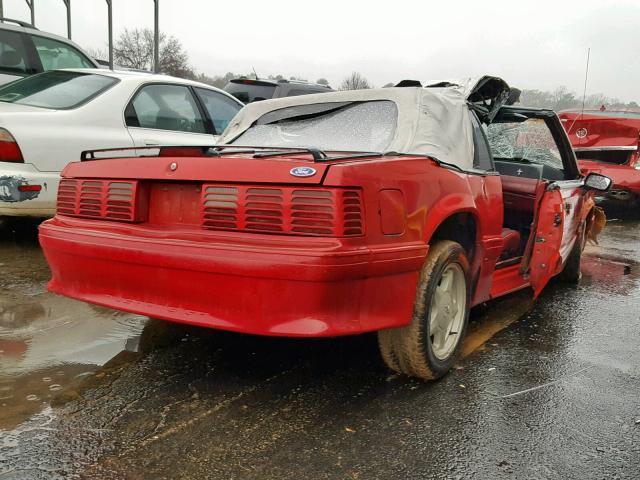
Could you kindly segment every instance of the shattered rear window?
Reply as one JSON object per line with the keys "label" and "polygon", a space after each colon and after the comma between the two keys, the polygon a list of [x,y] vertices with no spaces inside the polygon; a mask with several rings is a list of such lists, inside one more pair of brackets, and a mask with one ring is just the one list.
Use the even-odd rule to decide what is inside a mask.
{"label": "shattered rear window", "polygon": [[384,152],[395,136],[398,113],[395,103],[388,100],[380,101],[328,103],[301,105],[276,110],[263,115],[248,129],[232,142],[239,145],[262,147],[290,147],[313,148],[330,151]]}
{"label": "shattered rear window", "polygon": [[559,170],[563,170],[562,158],[552,134],[544,120],[532,118],[522,122],[493,123],[488,125],[486,133],[494,158],[499,160],[516,161],[550,166]]}

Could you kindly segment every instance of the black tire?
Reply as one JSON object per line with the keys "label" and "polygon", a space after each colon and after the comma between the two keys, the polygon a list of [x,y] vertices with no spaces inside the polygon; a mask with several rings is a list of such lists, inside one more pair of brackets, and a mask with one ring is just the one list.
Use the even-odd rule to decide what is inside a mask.
{"label": "black tire", "polygon": [[583,223],[580,228],[580,232],[570,253],[563,269],[558,276],[558,279],[562,282],[572,284],[578,284],[581,278],[581,258],[586,242],[586,223]]}
{"label": "black tire", "polygon": [[[470,307],[470,293],[469,262],[463,248],[456,242],[444,240],[437,242],[431,246],[418,283],[411,324],[405,327],[378,331],[378,341],[381,354],[387,366],[394,371],[425,380],[435,380],[445,375],[452,367],[458,356],[467,327]],[[458,265],[452,269],[463,272],[453,278],[464,278],[464,286],[459,285],[455,288],[464,288],[464,304],[461,323],[458,328],[457,337],[450,342],[455,342],[448,355],[438,358],[434,351],[429,319],[431,314],[432,300],[445,272],[452,263]],[[452,335],[451,331],[446,335]]]}

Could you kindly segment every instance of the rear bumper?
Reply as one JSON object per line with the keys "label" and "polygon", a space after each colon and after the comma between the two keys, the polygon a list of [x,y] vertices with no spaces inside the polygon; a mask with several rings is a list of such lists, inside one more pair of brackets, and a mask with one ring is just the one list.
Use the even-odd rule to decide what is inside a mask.
{"label": "rear bumper", "polygon": [[[5,162],[0,162],[0,216],[52,216],[55,211],[55,203],[59,181],[59,172],[41,172],[37,170],[30,164],[17,164]],[[41,187],[40,191],[20,191],[19,187],[25,185],[32,186],[37,184]]]}
{"label": "rear bumper", "polygon": [[40,241],[52,271],[51,291],[91,303],[171,321],[253,334],[287,336],[330,336],[354,334],[409,324],[411,318],[418,274],[429,247],[423,244],[405,244],[377,248],[342,244],[338,239],[286,238],[263,235],[245,234],[240,237],[208,232],[195,239],[186,234],[167,237],[159,230],[152,236],[135,236],[130,233],[137,227],[120,227],[119,231],[105,230],[106,222],[55,217],[40,226]]}

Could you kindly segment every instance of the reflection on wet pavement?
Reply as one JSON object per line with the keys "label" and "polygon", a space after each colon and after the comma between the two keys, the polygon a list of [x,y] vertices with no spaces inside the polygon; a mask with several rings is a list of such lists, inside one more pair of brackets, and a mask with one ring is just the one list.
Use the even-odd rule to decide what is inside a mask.
{"label": "reflection on wet pavement", "polygon": [[[114,339],[114,358],[88,376],[82,374],[100,361],[82,351],[70,357],[84,359],[68,377],[80,374],[82,381],[65,383],[54,378],[57,370],[22,372],[19,396],[29,395],[36,385],[58,383],[61,387],[52,407],[14,415],[21,418],[0,435],[0,478],[66,478],[73,475],[93,479],[146,478],[240,478],[245,479],[356,478],[408,479],[511,478],[636,478],[640,467],[640,317],[640,222],[611,222],[601,237],[601,246],[589,246],[584,259],[583,278],[578,287],[553,283],[533,305],[529,292],[519,292],[475,311],[461,359],[449,376],[430,385],[389,373],[378,358],[375,335],[319,340],[264,338],[192,328],[151,320],[140,330],[143,320],[97,310],[74,302],[70,311],[54,297],[42,302],[44,310],[27,308],[36,319],[15,330],[42,328],[65,313],[81,325],[81,318],[93,318],[96,337],[80,336],[73,343],[99,344],[105,338]],[[125,339],[138,337],[136,353],[123,352]],[[21,323],[9,312],[6,322]],[[14,357],[25,347],[13,345]],[[25,297],[13,307],[29,303]]]}
{"label": "reflection on wet pavement", "polygon": [[46,282],[49,276],[48,268],[36,241],[35,225],[27,226],[27,231],[19,232],[18,238],[8,238],[7,232],[0,230],[0,259],[0,398],[0,430],[12,428],[43,408],[67,386],[90,374],[122,350],[137,350],[138,338],[147,318],[123,314],[46,293]]}

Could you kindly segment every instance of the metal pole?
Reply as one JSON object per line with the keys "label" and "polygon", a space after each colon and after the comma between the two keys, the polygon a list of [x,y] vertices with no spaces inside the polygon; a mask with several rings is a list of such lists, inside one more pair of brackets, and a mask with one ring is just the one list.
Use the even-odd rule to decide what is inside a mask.
{"label": "metal pole", "polygon": [[31,25],[35,26],[35,19],[34,4],[34,0],[25,0],[25,1],[28,6],[30,10],[31,16]]}
{"label": "metal pole", "polygon": [[67,10],[67,35],[70,40],[72,38],[71,29],[71,0],[63,0],[66,6]]}
{"label": "metal pole", "polygon": [[4,18],[3,7],[3,0],[0,0],[0,18]]}
{"label": "metal pole", "polygon": [[109,68],[113,71],[113,33],[112,10],[112,0],[106,0],[108,7],[108,37],[109,59]]}
{"label": "metal pole", "polygon": [[154,0],[154,70],[155,74],[160,72],[159,58],[159,0]]}

